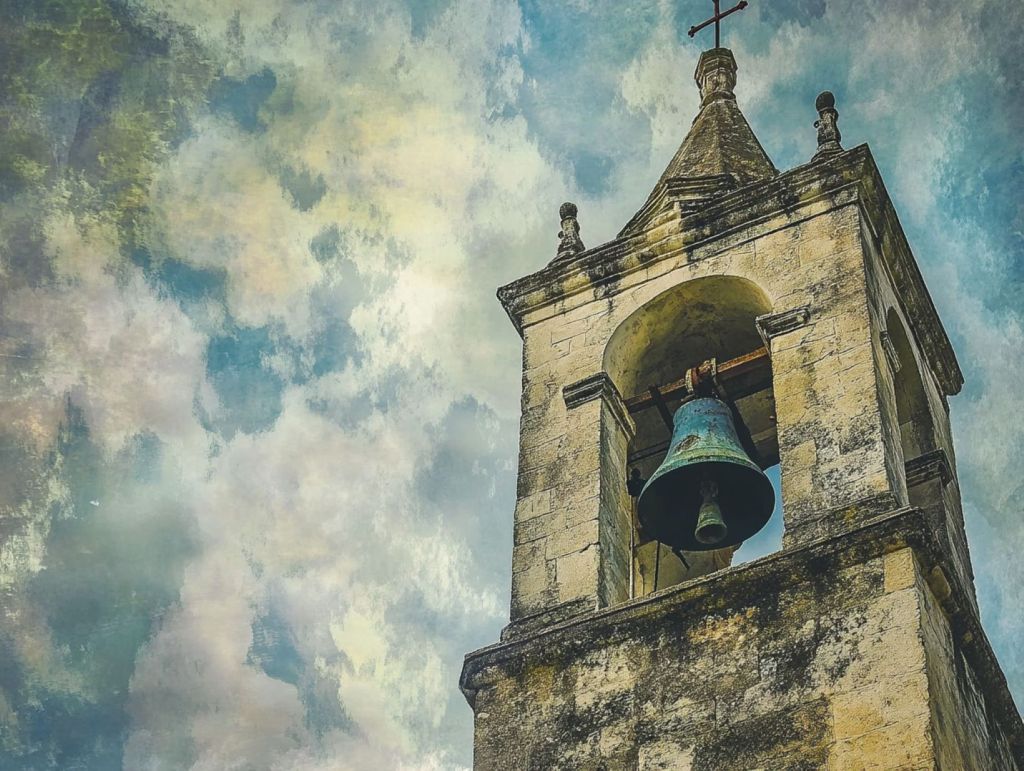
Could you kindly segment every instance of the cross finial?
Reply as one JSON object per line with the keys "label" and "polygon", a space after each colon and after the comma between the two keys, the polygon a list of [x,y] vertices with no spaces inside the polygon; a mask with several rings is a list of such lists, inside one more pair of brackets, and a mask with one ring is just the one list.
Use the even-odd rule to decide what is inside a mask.
{"label": "cross finial", "polygon": [[713,23],[715,27],[715,48],[720,48],[720,21],[730,15],[747,7],[748,3],[744,0],[740,0],[735,6],[723,12],[720,11],[720,0],[713,0],[714,10],[714,15],[710,18],[703,22],[690,28],[687,34],[692,38],[700,30]]}

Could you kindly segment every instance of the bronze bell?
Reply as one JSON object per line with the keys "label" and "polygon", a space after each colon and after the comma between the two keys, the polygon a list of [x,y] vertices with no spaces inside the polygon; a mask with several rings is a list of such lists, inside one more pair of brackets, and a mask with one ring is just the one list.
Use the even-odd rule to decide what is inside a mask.
{"label": "bronze bell", "polygon": [[738,438],[730,408],[718,399],[704,397],[685,402],[675,413],[673,435],[665,459],[644,486],[637,503],[637,514],[643,533],[671,547],[686,551],[705,551],[738,545],[764,527],[773,512],[775,500],[774,490],[766,475],[744,450]]}

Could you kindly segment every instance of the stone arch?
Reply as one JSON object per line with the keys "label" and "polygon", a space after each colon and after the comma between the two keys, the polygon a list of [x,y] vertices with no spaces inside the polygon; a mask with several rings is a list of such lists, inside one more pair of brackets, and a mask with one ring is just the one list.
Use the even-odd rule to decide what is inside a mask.
{"label": "stone arch", "polygon": [[889,309],[886,316],[886,353],[892,373],[898,426],[904,461],[910,461],[936,448],[935,428],[919,366],[904,324],[895,309]]}
{"label": "stone arch", "polygon": [[[647,391],[648,387],[680,379],[687,368],[714,357],[721,361],[752,352],[764,345],[756,324],[756,317],[773,312],[773,303],[766,291],[750,279],[732,275],[698,277],[671,287],[637,308],[614,329],[603,351],[602,366],[625,399]],[[730,565],[732,551],[686,553],[687,568],[665,548],[660,553],[657,544],[641,542],[634,564],[638,595],[651,589],[649,580],[658,565],[658,589]],[[766,467],[778,463],[778,443],[774,420],[774,399],[770,388],[739,401],[737,405]],[[636,433],[630,445],[630,467],[638,469],[646,479],[662,461],[670,433],[656,409],[635,414]],[[674,410],[677,402],[669,402],[669,410]]]}
{"label": "stone arch", "polygon": [[747,352],[762,344],[754,321],[757,316],[771,312],[772,302],[762,288],[747,278],[727,275],[700,277],[678,284],[656,296],[634,311],[615,328],[606,345],[603,356],[603,368],[626,397],[653,384],[677,377],[681,368],[713,356],[723,359]]}

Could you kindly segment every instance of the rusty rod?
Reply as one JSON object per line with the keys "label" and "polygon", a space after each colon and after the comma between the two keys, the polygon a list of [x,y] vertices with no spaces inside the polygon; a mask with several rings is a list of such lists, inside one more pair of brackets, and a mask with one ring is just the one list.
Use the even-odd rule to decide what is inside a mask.
{"label": "rusty rod", "polygon": [[[653,407],[658,407],[658,398],[662,399],[662,405],[666,401],[680,398],[689,394],[686,376],[661,386],[653,386],[646,392],[625,400],[625,406],[631,415]],[[770,367],[769,353],[766,348],[762,347],[748,353],[718,364],[717,371],[717,378],[722,381],[727,381],[752,372]],[[694,368],[699,379],[710,377],[712,372],[710,360]]]}
{"label": "rusty rod", "polygon": [[651,385],[647,391],[667,428],[672,432],[674,428],[674,421],[672,413],[668,408],[666,402],[657,386]]}

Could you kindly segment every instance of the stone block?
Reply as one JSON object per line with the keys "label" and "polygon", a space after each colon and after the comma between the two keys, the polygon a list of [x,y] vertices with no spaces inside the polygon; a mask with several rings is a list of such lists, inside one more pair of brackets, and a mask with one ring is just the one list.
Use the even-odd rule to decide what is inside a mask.
{"label": "stone block", "polygon": [[564,602],[586,596],[597,596],[597,581],[599,573],[599,550],[595,545],[582,550],[561,556],[555,561],[555,574],[557,582],[557,602]]}
{"label": "stone block", "polygon": [[855,738],[892,724],[927,721],[929,714],[929,698],[928,679],[925,672],[921,671],[853,691],[836,694],[831,700],[833,730],[836,740]]}
{"label": "stone block", "polygon": [[840,771],[865,771],[869,769],[890,769],[899,768],[934,769],[934,752],[931,741],[927,714],[913,719],[885,726],[851,739],[845,739],[838,742],[833,749],[829,761],[829,769]]}
{"label": "stone block", "polygon": [[570,527],[566,527],[554,530],[550,536],[544,540],[545,548],[544,557],[549,560],[555,560],[560,557],[592,547],[597,548],[599,541],[599,523],[597,518],[591,519]]}
{"label": "stone block", "polygon": [[907,548],[887,553],[884,559],[885,591],[890,592],[911,588],[916,585],[917,570],[912,550]]}
{"label": "stone block", "polygon": [[546,489],[526,496],[518,501],[516,507],[516,523],[526,522],[535,518],[549,513],[552,509],[552,489]]}
{"label": "stone block", "polygon": [[524,570],[512,573],[512,584],[513,602],[518,602],[524,611],[532,611],[541,609],[543,603],[548,602],[547,597],[555,579],[554,565],[540,561],[534,561],[527,564]]}

